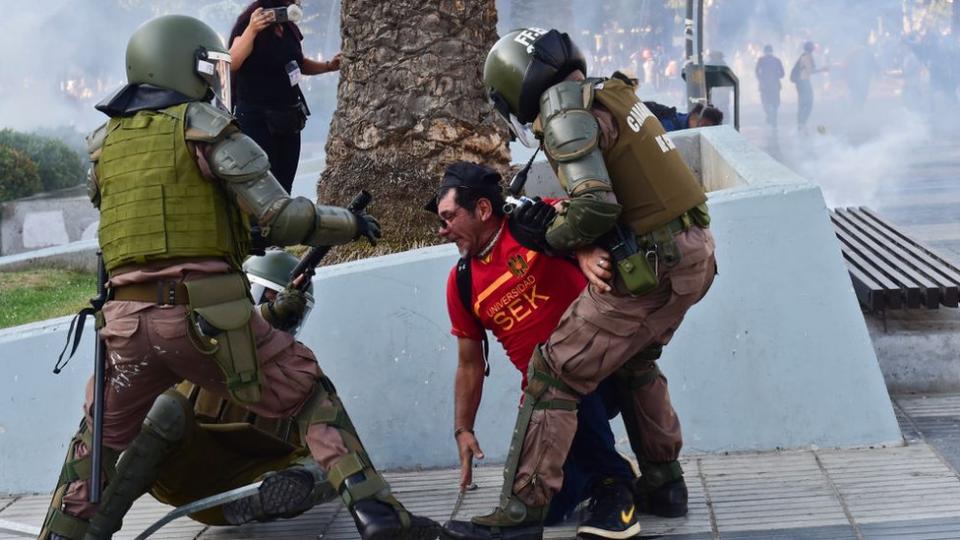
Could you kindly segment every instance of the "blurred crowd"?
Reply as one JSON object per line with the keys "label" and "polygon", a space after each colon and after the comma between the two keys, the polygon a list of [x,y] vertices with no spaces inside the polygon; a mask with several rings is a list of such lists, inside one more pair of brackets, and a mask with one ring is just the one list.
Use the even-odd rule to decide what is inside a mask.
{"label": "blurred crowd", "polygon": [[[755,67],[768,45],[785,68],[783,99],[790,102],[798,99],[789,79],[791,69],[802,55],[805,43],[813,43],[817,64],[825,71],[811,80],[814,91],[822,98],[845,100],[858,109],[868,97],[900,98],[907,107],[918,111],[931,110],[960,101],[960,38],[948,28],[915,30],[887,29],[878,24],[861,39],[840,38],[828,32],[818,35],[817,28],[796,29],[773,40],[746,39],[737,44],[727,36],[723,41],[728,51],[709,48],[710,44],[721,40],[709,34],[706,39],[705,64],[728,64],[740,79],[742,104],[760,104],[761,94]],[[624,28],[617,20],[601,21],[596,28],[576,31],[575,39],[588,57],[588,68],[592,74],[607,75],[617,70],[638,81],[640,94],[665,103],[682,104],[686,87],[680,75],[685,61],[682,20],[677,10],[672,27],[661,28],[639,25]]]}

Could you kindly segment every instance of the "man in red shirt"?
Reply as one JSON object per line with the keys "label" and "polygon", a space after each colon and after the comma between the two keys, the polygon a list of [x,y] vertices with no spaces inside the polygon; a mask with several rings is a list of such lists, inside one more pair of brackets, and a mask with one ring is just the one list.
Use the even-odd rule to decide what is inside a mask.
{"label": "man in red shirt", "polygon": [[[487,167],[462,161],[448,166],[436,198],[427,208],[441,216],[440,237],[456,243],[462,261],[451,270],[447,285],[447,303],[454,335],[458,338],[459,361],[455,382],[455,434],[461,462],[461,489],[471,483],[471,459],[484,457],[472,428],[481,399],[485,365],[482,343],[487,329],[491,330],[523,377],[520,388],[526,387],[527,368],[534,347],[548,337],[572,301],[578,296],[588,282],[574,261],[551,256],[537,250],[537,240],[525,233],[524,227],[504,214],[499,174]],[[565,478],[563,488],[553,500],[545,522],[557,522],[589,495],[591,502],[578,527],[578,533],[610,538],[626,538],[640,532],[631,489],[634,475],[627,462],[616,452],[609,419],[618,413],[611,405],[613,388],[602,385],[579,404],[578,427],[570,455],[564,467]],[[546,220],[555,212],[547,201],[517,211],[540,213]],[[460,289],[468,282],[470,310],[463,302]],[[468,271],[468,278],[458,278],[458,273]]]}

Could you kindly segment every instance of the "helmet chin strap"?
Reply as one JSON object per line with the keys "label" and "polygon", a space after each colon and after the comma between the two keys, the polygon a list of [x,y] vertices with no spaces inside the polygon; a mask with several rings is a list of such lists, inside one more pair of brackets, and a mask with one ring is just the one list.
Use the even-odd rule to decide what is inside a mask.
{"label": "helmet chin strap", "polygon": [[514,114],[510,113],[508,117],[508,125],[510,129],[519,141],[527,148],[538,148],[540,144],[534,134],[529,124],[522,124]]}

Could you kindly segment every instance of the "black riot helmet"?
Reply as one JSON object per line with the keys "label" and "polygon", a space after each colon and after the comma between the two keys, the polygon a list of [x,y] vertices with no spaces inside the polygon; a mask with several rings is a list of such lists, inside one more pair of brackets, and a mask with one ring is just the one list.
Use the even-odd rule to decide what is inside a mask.
{"label": "black riot helmet", "polygon": [[539,113],[539,101],[542,94],[550,87],[561,82],[577,69],[586,75],[586,60],[579,48],[573,43],[568,34],[553,29],[549,31],[537,28],[526,28],[512,31],[500,38],[489,51],[484,66],[484,83],[497,111],[510,123],[512,128],[533,122]]}

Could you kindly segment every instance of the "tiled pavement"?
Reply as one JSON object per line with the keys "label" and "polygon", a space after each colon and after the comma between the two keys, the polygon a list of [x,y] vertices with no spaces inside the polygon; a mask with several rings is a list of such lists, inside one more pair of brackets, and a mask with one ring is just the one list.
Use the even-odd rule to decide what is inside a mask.
{"label": "tiled pavement", "polygon": [[[642,518],[644,537],[667,537],[671,540],[727,539],[731,540],[842,539],[960,539],[960,395],[894,397],[894,403],[907,443],[903,446],[853,449],[823,449],[745,454],[685,456],[684,465],[690,491],[690,514],[683,519]],[[160,539],[248,539],[271,538],[304,539],[357,539],[350,515],[337,502],[320,506],[296,519],[241,527],[205,527],[188,519],[176,520],[152,537]],[[399,496],[411,510],[442,521],[449,517],[456,495],[457,470],[388,473]],[[476,479],[480,489],[467,495],[459,516],[465,517],[492,509],[499,494],[500,469],[496,467],[479,468]],[[27,525],[39,526],[48,498],[40,495],[0,499],[0,519]],[[169,509],[148,497],[138,501],[117,538],[132,538]],[[574,524],[549,529],[544,538],[557,540],[575,538]],[[0,540],[22,538],[0,532]]]}

